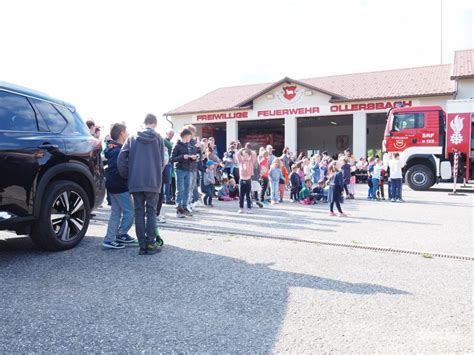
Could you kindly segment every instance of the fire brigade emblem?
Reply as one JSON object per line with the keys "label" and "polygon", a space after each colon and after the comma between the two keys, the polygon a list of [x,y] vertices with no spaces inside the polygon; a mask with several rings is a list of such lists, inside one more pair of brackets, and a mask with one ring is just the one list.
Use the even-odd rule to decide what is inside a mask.
{"label": "fire brigade emblem", "polygon": [[289,104],[293,104],[299,101],[303,95],[303,91],[298,89],[296,85],[288,85],[290,86],[285,86],[278,92],[276,94],[277,97],[281,102]]}
{"label": "fire brigade emblem", "polygon": [[395,148],[398,149],[403,149],[406,145],[405,141],[403,140],[396,140],[394,143]]}
{"label": "fire brigade emblem", "polygon": [[450,122],[450,126],[453,131],[451,135],[450,140],[453,145],[457,145],[462,143],[463,141],[463,137],[461,133],[463,129],[463,123],[464,117],[460,118],[457,114],[454,119]]}
{"label": "fire brigade emblem", "polygon": [[296,86],[285,86],[287,87],[283,87],[283,92],[284,90],[283,97],[284,97],[288,100],[292,100],[296,95]]}

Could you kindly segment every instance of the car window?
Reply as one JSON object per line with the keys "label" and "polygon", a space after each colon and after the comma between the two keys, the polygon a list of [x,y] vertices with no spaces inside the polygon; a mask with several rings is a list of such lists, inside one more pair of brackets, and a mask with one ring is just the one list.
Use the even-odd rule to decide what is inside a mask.
{"label": "car window", "polygon": [[3,91],[0,91],[0,130],[7,131],[23,131],[25,132],[38,131],[35,112],[26,97],[19,95]]}
{"label": "car window", "polygon": [[400,131],[405,129],[409,129],[424,128],[424,113],[395,113],[393,121],[393,131]]}
{"label": "car window", "polygon": [[48,102],[35,99],[32,99],[33,102],[46,122],[51,132],[58,133],[63,131],[67,124],[67,122],[63,116],[58,112],[52,104]]}
{"label": "car window", "polygon": [[90,134],[89,130],[86,125],[78,115],[77,113],[73,113],[67,108],[63,106],[57,105],[53,106],[67,119],[68,123],[66,128],[63,133],[64,134],[81,135],[85,135],[89,136]]}

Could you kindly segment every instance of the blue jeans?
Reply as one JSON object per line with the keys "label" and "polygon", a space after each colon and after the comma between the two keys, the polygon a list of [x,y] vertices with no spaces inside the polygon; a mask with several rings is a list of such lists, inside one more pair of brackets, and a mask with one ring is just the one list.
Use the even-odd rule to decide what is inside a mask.
{"label": "blue jeans", "polygon": [[279,181],[277,180],[271,180],[270,183],[271,196],[271,200],[276,202],[279,201]]}
{"label": "blue jeans", "polygon": [[164,199],[167,203],[168,202],[172,200],[171,189],[171,180],[172,170],[173,168],[171,164],[169,164],[165,166],[163,174],[165,176],[169,179],[166,180],[170,182],[163,185]]}
{"label": "blue jeans", "polygon": [[396,199],[401,199],[402,180],[401,178],[393,178],[392,177],[390,186],[391,188],[391,198]]}
{"label": "blue jeans", "polygon": [[199,197],[198,186],[198,173],[200,173],[196,170],[194,171],[190,171],[190,176],[189,180],[190,180],[188,191],[188,202],[192,203],[198,201],[200,196]]}
{"label": "blue jeans", "polygon": [[379,187],[379,184],[380,180],[376,178],[372,177],[372,185],[373,185],[371,189],[370,195],[369,197],[373,199],[376,199],[377,195],[377,191]]}
{"label": "blue jeans", "polygon": [[109,219],[106,237],[104,238],[104,242],[111,242],[116,240],[116,236],[124,235],[128,233],[133,224],[134,218],[133,203],[130,195],[127,191],[123,193],[116,193],[118,194],[109,193],[109,196],[111,204],[111,213]]}
{"label": "blue jeans", "polygon": [[190,175],[191,175],[190,171],[183,170],[177,169],[176,172],[176,204],[180,207],[184,208],[187,207],[190,187]]}
{"label": "blue jeans", "polygon": [[210,185],[204,185],[204,194],[205,192],[204,199],[204,204],[207,205],[212,205],[212,201],[214,193],[214,185],[212,184],[208,184]]}
{"label": "blue jeans", "polygon": [[[156,239],[156,209],[158,201],[158,193],[150,192],[134,192],[132,194],[135,206],[135,225],[137,238],[139,242],[140,248],[144,248],[148,245],[154,244]],[[145,219],[145,213],[146,215],[146,222]]]}

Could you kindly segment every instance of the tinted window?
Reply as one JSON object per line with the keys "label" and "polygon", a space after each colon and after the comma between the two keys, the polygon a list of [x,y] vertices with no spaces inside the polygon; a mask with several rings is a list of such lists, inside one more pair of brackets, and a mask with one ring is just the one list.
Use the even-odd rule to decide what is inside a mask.
{"label": "tinted window", "polygon": [[36,131],[38,130],[34,111],[27,99],[23,96],[1,91],[0,92],[0,130],[13,131]]}
{"label": "tinted window", "polygon": [[404,129],[409,129],[424,128],[424,113],[406,113],[400,114],[396,113],[395,115],[394,113],[393,128],[394,131],[400,131]]}
{"label": "tinted window", "polygon": [[81,135],[85,135],[89,136],[90,134],[89,130],[86,125],[82,120],[77,113],[72,113],[68,108],[58,105],[54,105],[57,110],[67,119],[68,123],[66,128],[63,133],[64,134]]}
{"label": "tinted window", "polygon": [[55,133],[62,132],[65,127],[67,123],[63,116],[59,113],[51,103],[34,99],[32,100],[46,122],[48,126],[50,131]]}

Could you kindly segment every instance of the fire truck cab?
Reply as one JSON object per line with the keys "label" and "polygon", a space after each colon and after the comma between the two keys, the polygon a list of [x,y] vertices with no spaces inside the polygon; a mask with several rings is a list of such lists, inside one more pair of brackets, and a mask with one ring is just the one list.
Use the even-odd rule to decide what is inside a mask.
{"label": "fire truck cab", "polygon": [[[413,190],[426,190],[441,180],[449,181],[452,177],[453,148],[452,141],[447,140],[447,116],[441,106],[421,106],[417,107],[402,107],[391,110],[388,115],[383,142],[383,152],[388,153],[398,152],[404,169],[405,181]],[[471,113],[468,118],[463,124],[469,125],[469,131],[467,149],[463,148],[465,144],[456,148],[464,162],[460,161],[459,166],[466,167],[465,173],[469,174],[471,141]],[[452,122],[460,120],[459,116]]]}

